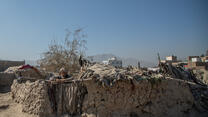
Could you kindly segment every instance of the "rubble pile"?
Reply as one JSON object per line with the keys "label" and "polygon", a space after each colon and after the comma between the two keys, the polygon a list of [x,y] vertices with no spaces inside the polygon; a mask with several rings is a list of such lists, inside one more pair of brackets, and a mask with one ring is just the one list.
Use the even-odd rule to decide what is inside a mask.
{"label": "rubble pile", "polygon": [[87,79],[92,78],[93,81],[94,79],[97,83],[108,86],[112,86],[116,81],[121,80],[140,80],[146,77],[144,76],[145,77],[140,76],[142,75],[142,71],[133,69],[124,69],[116,68],[112,66],[99,64],[95,64],[95,65],[88,67],[85,72],[84,72],[80,75],[79,79]]}
{"label": "rubble pile", "polygon": [[[170,68],[175,69],[179,72],[171,72],[170,69],[165,67],[166,72],[162,69],[160,73],[153,73],[133,68],[129,68],[125,69],[121,68],[116,68],[111,66],[99,64],[95,64],[88,67],[75,78],[70,78],[67,82],[45,81],[28,82],[24,83],[18,82],[15,80],[12,86],[12,91],[13,97],[16,102],[22,103],[25,108],[25,112],[43,116],[57,115],[58,116],[65,115],[72,116],[95,117],[104,117],[108,116],[117,117],[123,116],[128,117],[139,117],[154,116],[167,117],[165,116],[174,117],[176,116],[181,117],[208,116],[208,90],[207,85],[202,84],[194,79],[192,75],[187,75],[190,73],[183,71],[179,71],[178,68]],[[181,74],[183,76],[176,76],[177,73]],[[172,75],[176,75],[173,78]]]}
{"label": "rubble pile", "polygon": [[193,70],[193,72],[197,78],[203,82],[204,83],[208,85],[208,71],[206,70],[200,69],[202,70],[198,69],[200,70],[195,69],[197,70]]}
{"label": "rubble pile", "polygon": [[[47,73],[43,71],[40,71],[36,68],[32,66],[31,66],[32,68],[21,69],[21,67],[25,66],[24,65],[20,66],[18,66],[10,67],[3,72],[1,73],[10,74],[14,74],[16,79],[17,78],[19,77],[20,79],[20,77],[25,79],[26,80],[32,80],[34,81],[38,79],[46,79],[51,76],[51,73]],[[26,66],[30,66],[31,65],[26,65]]]}
{"label": "rubble pile", "polygon": [[41,76],[34,71],[35,70],[29,69],[25,69],[27,70],[19,70],[16,72],[17,74],[21,73],[22,77],[33,78],[37,79],[41,79]]}
{"label": "rubble pile", "polygon": [[201,78],[197,78],[193,72],[194,71],[189,70],[185,70],[181,67],[179,66],[175,66],[177,67],[170,65],[172,64],[168,64],[160,63],[160,66],[159,64],[161,71],[161,72],[164,76],[168,77],[177,78],[175,79],[180,79],[193,82],[200,85],[205,86],[207,85],[199,79]]}
{"label": "rubble pile", "polygon": [[4,73],[16,73],[18,71],[19,67],[22,67],[20,66],[12,66],[14,67],[10,67],[5,70]]}

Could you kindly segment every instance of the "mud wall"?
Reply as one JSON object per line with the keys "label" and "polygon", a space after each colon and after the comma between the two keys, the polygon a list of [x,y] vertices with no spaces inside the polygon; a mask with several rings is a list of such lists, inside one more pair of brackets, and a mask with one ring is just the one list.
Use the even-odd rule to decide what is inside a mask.
{"label": "mud wall", "polygon": [[0,60],[0,72],[4,71],[5,70],[10,67],[24,65],[25,63],[25,61],[4,61]]}
{"label": "mud wall", "polygon": [[16,78],[14,73],[6,73],[0,72],[0,86],[11,86],[12,84],[14,79]]}
{"label": "mud wall", "polygon": [[85,87],[80,83],[76,83],[58,84],[53,84],[47,83],[43,81],[38,80],[34,82],[26,81],[25,83],[20,81],[14,80],[13,84],[11,88],[12,96],[15,102],[20,103],[21,103],[23,107],[22,111],[28,113],[36,115],[39,115],[40,117],[51,116],[60,116],[64,114],[73,115],[80,115],[82,112],[82,106],[84,97],[87,92]]}
{"label": "mud wall", "polygon": [[23,111],[28,113],[35,114],[41,116],[45,116],[56,115],[60,116],[66,114],[72,116],[95,117],[154,117],[176,117],[182,117],[207,116],[207,113],[199,113],[194,107],[195,102],[192,94],[189,87],[191,85],[196,85],[181,80],[171,79],[154,80],[148,79],[138,81],[134,80],[125,80],[117,81],[113,86],[109,86],[101,85],[100,83],[93,80],[90,80],[75,82],[65,84],[61,83],[53,84],[49,84],[43,81],[29,82],[23,83],[19,83],[15,80],[12,86],[12,94],[15,101],[23,105]]}
{"label": "mud wall", "polygon": [[16,80],[14,80],[12,87],[11,85],[12,98],[13,98],[15,102],[22,104],[22,106],[23,110],[21,111],[31,114],[38,115],[41,117],[49,116],[53,114],[53,112],[50,103],[48,93],[48,88],[44,81],[39,81],[39,80],[35,82],[31,82],[27,81],[26,83],[20,83]]}
{"label": "mud wall", "polygon": [[92,81],[85,82],[88,92],[85,100],[83,104],[83,112],[87,113],[87,115],[91,115],[101,117],[108,117],[106,116],[118,117],[122,116],[129,117],[144,117],[149,116],[164,117],[168,116],[169,117],[176,117],[174,116],[180,117],[191,116],[189,111],[192,109],[194,101],[193,97],[189,89],[189,86],[185,82],[169,79],[164,80],[155,82],[146,80],[139,81],[128,81],[130,82],[123,81],[119,81],[112,87],[108,87],[97,85]]}

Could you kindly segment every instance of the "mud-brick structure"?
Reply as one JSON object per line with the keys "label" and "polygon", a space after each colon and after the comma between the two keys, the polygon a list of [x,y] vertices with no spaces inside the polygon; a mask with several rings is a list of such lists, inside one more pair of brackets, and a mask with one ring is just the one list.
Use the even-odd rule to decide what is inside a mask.
{"label": "mud-brick structure", "polygon": [[24,112],[40,116],[41,117],[57,116],[78,117],[177,117],[208,117],[207,99],[208,95],[206,86],[202,86],[193,82],[167,77],[163,78],[148,77],[140,76],[128,71],[111,67],[98,65],[94,65],[89,68],[77,78],[73,78],[66,82],[62,81],[56,82],[40,80],[33,82],[28,81],[22,82],[14,80],[12,87],[12,96],[15,101],[22,104]]}
{"label": "mud-brick structure", "polygon": [[24,65],[25,63],[25,61],[10,61],[4,60],[0,60],[0,72],[2,72],[8,68],[10,67]]}

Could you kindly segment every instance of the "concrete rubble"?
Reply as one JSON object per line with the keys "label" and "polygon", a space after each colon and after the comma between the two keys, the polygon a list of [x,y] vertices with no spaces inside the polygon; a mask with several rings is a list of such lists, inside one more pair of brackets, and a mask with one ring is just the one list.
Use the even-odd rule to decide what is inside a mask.
{"label": "concrete rubble", "polygon": [[[131,67],[125,68],[116,68],[111,66],[99,64],[95,64],[88,67],[76,77],[59,82],[39,79],[34,82],[14,80],[11,90],[13,99],[18,103],[22,104],[24,112],[40,116],[40,117],[51,116],[71,116],[94,117],[144,117],[148,116],[165,117],[189,117],[200,116],[204,117],[208,116],[208,89],[206,85],[195,79],[192,75],[187,75],[190,73],[185,71],[175,72],[178,68],[170,68],[161,69],[160,73],[155,73]],[[175,74],[182,74],[180,77]]]}

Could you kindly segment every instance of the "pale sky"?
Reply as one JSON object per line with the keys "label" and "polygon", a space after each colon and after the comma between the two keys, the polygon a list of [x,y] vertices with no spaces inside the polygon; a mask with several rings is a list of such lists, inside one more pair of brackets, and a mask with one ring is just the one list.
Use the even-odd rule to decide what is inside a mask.
{"label": "pale sky", "polygon": [[208,48],[208,0],[101,0],[36,0],[32,1],[24,0],[0,0],[0,59],[21,60],[36,60],[40,58],[41,53],[47,50],[49,42],[54,39],[61,43],[64,39],[66,28],[77,27],[82,27],[87,35],[87,55],[92,55],[106,53],[111,53],[123,57],[137,58],[137,59],[149,61],[156,61],[158,51],[162,57],[174,54],[180,58],[184,58],[189,55],[202,55]]}

